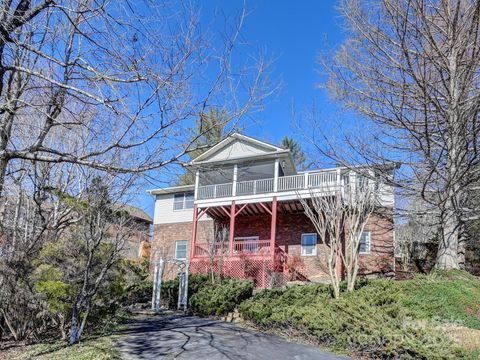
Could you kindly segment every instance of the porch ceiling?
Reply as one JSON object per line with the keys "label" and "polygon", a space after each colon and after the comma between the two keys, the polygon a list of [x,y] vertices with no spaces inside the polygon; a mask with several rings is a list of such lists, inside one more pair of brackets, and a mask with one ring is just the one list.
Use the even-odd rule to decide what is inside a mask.
{"label": "porch ceiling", "polygon": [[[247,204],[237,204],[237,212],[243,207],[242,211],[236,216],[251,216],[266,215],[270,215],[264,207],[259,203],[251,203]],[[303,212],[303,207],[299,201],[283,201],[278,203],[277,212],[284,214],[292,214],[296,213]],[[226,215],[230,213],[230,206],[223,206],[223,210],[221,206],[215,207],[208,207],[207,214],[212,218],[220,220],[228,219],[229,215]],[[267,207],[271,211],[271,202],[266,202],[262,204]]]}

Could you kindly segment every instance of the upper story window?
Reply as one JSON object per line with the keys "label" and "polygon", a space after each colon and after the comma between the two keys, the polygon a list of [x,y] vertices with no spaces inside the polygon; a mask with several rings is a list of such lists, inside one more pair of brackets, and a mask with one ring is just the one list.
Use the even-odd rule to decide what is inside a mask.
{"label": "upper story window", "polygon": [[369,254],[371,250],[371,235],[370,231],[364,231],[361,236],[359,244],[359,254]]}
{"label": "upper story window", "polygon": [[194,205],[194,196],[193,192],[188,192],[186,193],[179,193],[174,195],[174,210],[177,210],[192,209]]}

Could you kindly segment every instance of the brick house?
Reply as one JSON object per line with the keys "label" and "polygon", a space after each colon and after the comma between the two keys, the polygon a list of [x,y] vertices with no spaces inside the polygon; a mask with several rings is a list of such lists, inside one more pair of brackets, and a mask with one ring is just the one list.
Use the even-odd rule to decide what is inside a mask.
{"label": "brick house", "polygon": [[[323,254],[323,249],[313,225],[304,213],[299,197],[310,198],[312,188],[326,196],[336,194],[342,196],[348,191],[354,191],[360,179],[375,183],[375,188],[378,192],[379,206],[366,225],[359,248],[360,274],[375,275],[394,272],[394,241],[393,218],[394,196],[393,188],[380,179],[394,176],[395,166],[391,165],[362,169],[362,175],[357,171],[341,167],[330,169],[301,172],[296,169],[290,151],[240,134],[233,134],[190,162],[187,167],[195,174],[195,185],[172,187],[148,191],[155,199],[152,258],[169,257],[189,260],[190,272],[203,272],[213,268],[229,276],[253,278],[257,287],[265,287],[268,282],[268,275],[278,271],[278,261],[284,265],[294,260],[301,265],[296,271],[297,277],[302,280],[325,282],[329,280]],[[174,269],[167,269],[167,277],[174,277]],[[372,176],[366,179],[365,171]]]}

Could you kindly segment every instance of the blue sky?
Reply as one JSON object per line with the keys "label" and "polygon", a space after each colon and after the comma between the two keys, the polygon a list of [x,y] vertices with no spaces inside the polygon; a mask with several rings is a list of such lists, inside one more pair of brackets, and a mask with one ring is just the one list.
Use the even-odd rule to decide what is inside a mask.
{"label": "blue sky", "polygon": [[[314,100],[322,114],[328,115],[334,111],[333,105],[328,96],[323,90],[316,88],[316,84],[321,80],[316,62],[317,55],[328,41],[330,46],[334,46],[342,41],[342,32],[339,25],[340,19],[335,8],[337,1],[329,0],[277,1],[257,0],[255,1],[246,1],[245,6],[248,12],[242,32],[243,38],[252,48],[265,48],[276,60],[273,66],[272,73],[273,77],[281,80],[282,85],[276,95],[267,100],[264,111],[253,116],[259,121],[246,129],[246,133],[276,143],[284,136],[293,132],[291,110],[293,103],[297,112],[310,107]],[[244,2],[240,0],[221,1],[215,0],[201,1],[203,21],[210,22],[215,13],[220,18],[222,11],[228,15],[237,13],[244,7]],[[212,22],[221,25],[222,21]]]}
{"label": "blue sky", "polygon": [[[343,39],[343,33],[340,26],[341,20],[335,8],[337,1],[329,0],[306,0],[298,1],[276,0],[258,0],[254,1],[232,0],[227,1],[215,0],[197,0],[196,4],[200,5],[202,26],[211,27],[211,31],[223,32],[225,17],[231,18],[245,7],[248,13],[242,31],[242,41],[248,42],[248,49],[265,49],[267,53],[276,59],[271,70],[272,77],[280,80],[281,86],[274,96],[267,99],[264,110],[253,115],[256,121],[245,127],[245,133],[276,144],[286,135],[298,137],[292,121],[292,103],[298,113],[309,109],[314,101],[321,115],[327,119],[335,116],[336,108],[326,92],[315,86],[321,81],[316,60],[318,54],[327,43],[335,48]],[[138,205],[153,215],[153,200],[148,196],[140,196]]]}

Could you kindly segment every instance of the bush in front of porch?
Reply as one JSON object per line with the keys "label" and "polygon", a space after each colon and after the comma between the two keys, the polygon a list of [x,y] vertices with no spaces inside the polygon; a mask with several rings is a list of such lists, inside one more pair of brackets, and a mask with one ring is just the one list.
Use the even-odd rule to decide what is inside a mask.
{"label": "bush in front of porch", "polygon": [[204,316],[218,316],[225,315],[233,311],[235,307],[252,296],[253,290],[253,282],[250,280],[236,279],[233,278],[229,279],[224,279],[219,283],[210,284],[204,287],[190,297],[190,308],[194,314]]}
{"label": "bush in front of porch", "polygon": [[[193,274],[189,276],[188,291],[188,307],[190,312],[202,316],[220,316],[225,315],[234,310],[236,306],[252,296],[254,286],[252,280],[247,280],[232,278],[226,278],[213,282],[210,276],[203,274]],[[161,292],[162,303],[171,309],[177,309],[178,293],[178,278],[163,282]]]}
{"label": "bush in front of porch", "polygon": [[[340,299],[333,299],[329,285],[313,285],[299,286],[283,289],[264,290],[240,305],[239,310],[243,317],[263,329],[276,329],[284,335],[300,337],[311,340],[335,350],[367,358],[396,359],[445,359],[474,358],[475,346],[467,345],[454,336],[468,332],[478,337],[480,333],[480,321],[478,317],[480,310],[480,279],[463,272],[436,272],[426,276],[421,276],[409,281],[372,280],[353,292],[343,294]],[[451,331],[457,332],[453,337]]]}

